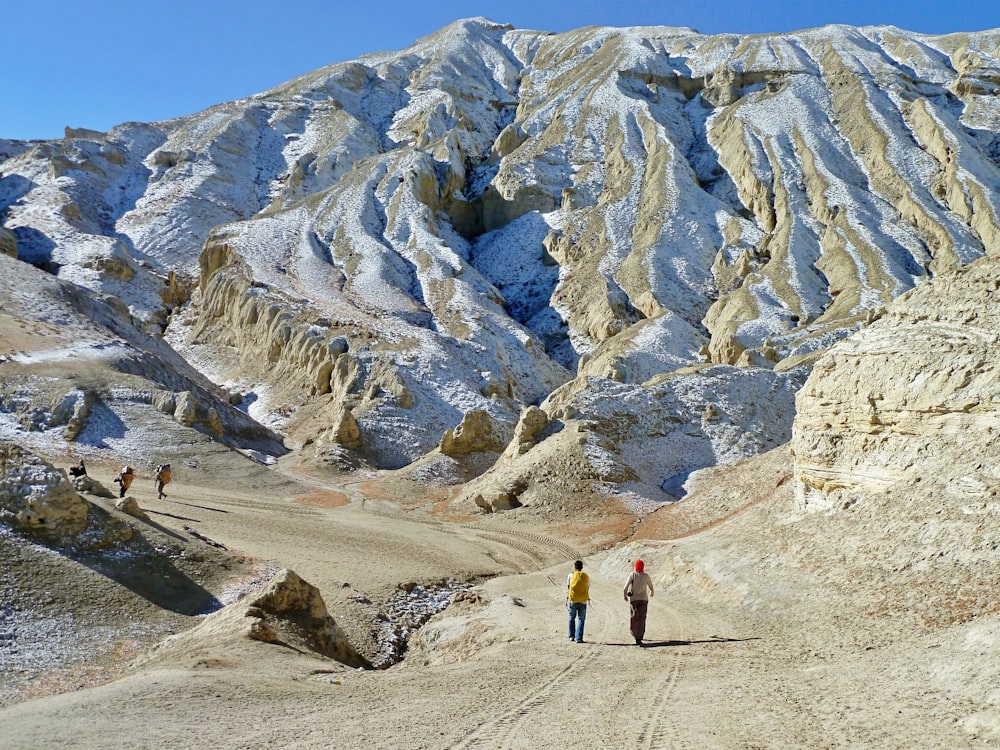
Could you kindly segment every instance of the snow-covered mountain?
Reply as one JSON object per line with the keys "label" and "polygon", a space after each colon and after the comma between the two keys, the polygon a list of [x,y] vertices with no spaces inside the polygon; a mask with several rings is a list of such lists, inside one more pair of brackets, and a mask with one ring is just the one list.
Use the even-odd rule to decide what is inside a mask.
{"label": "snow-covered mountain", "polygon": [[503,458],[473,489],[530,504],[540,456],[573,454],[590,484],[623,487],[654,500],[678,496],[690,472],[781,444],[790,438],[796,390],[821,352],[875,319],[886,304],[922,281],[1000,250],[1000,31],[930,37],[893,28],[832,26],[784,35],[707,36],[682,27],[590,28],[562,34],[520,30],[479,18],[454,23],[406,49],[335,64],[260,94],[168,122],[123,124],[106,133],[68,129],[63,141],[0,142],[0,249],[102,298],[119,298],[143,332],[159,337],[290,445],[327,462],[359,459],[386,469],[418,463],[428,475],[466,477]]}

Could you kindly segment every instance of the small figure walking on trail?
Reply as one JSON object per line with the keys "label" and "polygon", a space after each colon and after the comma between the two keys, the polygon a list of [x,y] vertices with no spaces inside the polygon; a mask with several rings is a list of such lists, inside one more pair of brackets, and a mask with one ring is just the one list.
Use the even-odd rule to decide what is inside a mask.
{"label": "small figure walking on trail", "polygon": [[584,564],[580,559],[574,562],[575,570],[568,575],[567,580],[568,632],[570,640],[575,640],[576,643],[583,643],[585,621],[589,596],[589,577],[582,569]]}
{"label": "small figure walking on trail", "polygon": [[75,466],[70,467],[68,471],[71,477],[76,478],[82,476],[87,476],[87,471],[83,460],[81,457],[79,464]]}
{"label": "small figure walking on trail", "polygon": [[624,599],[630,603],[630,629],[635,641],[636,645],[643,646],[648,605],[648,599],[654,595],[654,588],[650,576],[644,572],[644,560],[638,559],[634,563],[635,570],[629,574],[624,587]]}
{"label": "small figure walking on trail", "polygon": [[114,482],[120,485],[120,492],[119,497],[124,498],[135,477],[134,469],[130,465],[126,465],[122,469],[116,477],[115,476]]}
{"label": "small figure walking on trail", "polygon": [[158,499],[165,499],[166,497],[164,490],[165,485],[169,483],[171,480],[172,473],[170,464],[161,464],[156,469],[156,487],[158,494]]}

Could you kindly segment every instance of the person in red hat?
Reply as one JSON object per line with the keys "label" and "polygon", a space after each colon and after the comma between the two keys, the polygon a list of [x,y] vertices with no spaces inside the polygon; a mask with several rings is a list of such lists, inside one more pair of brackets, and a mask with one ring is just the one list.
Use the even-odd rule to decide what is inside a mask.
{"label": "person in red hat", "polygon": [[654,588],[650,576],[644,572],[644,561],[638,558],[634,565],[634,571],[630,573],[624,588],[624,599],[630,603],[630,629],[635,641],[636,645],[643,646],[647,611],[649,598],[654,595]]}

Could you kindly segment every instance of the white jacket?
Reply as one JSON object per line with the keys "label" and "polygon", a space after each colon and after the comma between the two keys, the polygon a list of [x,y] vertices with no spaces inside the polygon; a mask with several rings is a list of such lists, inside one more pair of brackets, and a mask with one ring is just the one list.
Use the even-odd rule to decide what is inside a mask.
{"label": "white jacket", "polygon": [[624,592],[627,596],[630,590],[632,591],[631,600],[647,601],[654,593],[654,588],[650,576],[644,572],[641,573],[633,571],[629,576],[625,584]]}

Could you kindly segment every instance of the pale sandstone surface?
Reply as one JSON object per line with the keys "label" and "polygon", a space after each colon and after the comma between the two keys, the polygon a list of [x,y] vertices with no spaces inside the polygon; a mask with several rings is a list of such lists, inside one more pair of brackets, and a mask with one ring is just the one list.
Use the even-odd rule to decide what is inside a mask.
{"label": "pale sandstone surface", "polygon": [[[492,557],[510,572],[456,596],[452,606],[418,631],[402,664],[382,671],[360,671],[308,652],[249,639],[201,637],[198,627],[168,640],[169,662],[139,661],[119,681],[5,707],[2,728],[23,747],[131,745],[145,747],[369,745],[379,747],[535,746],[554,743],[575,727],[583,747],[682,745],[693,747],[991,747],[996,739],[995,679],[998,665],[988,645],[1000,627],[994,614],[945,622],[930,616],[949,609],[931,596],[913,602],[913,613],[879,608],[881,584],[844,567],[845,551],[868,525],[910,516],[905,505],[884,506],[877,521],[850,515],[801,514],[793,492],[788,449],[780,450],[700,477],[690,498],[646,518],[631,545],[582,557],[593,581],[585,645],[565,638],[564,581],[573,556],[555,537],[523,525],[446,522],[385,501],[363,501],[353,484],[351,504],[334,509],[184,483],[176,488],[174,502],[149,499],[148,506],[168,528],[182,530],[181,514],[206,535],[262,559],[280,552],[282,564],[308,572],[351,640],[359,632],[339,591],[345,581],[357,592],[370,592],[399,580],[405,568],[413,579],[430,575],[435,565],[468,575]],[[635,557],[642,556],[656,583],[644,650],[631,644],[620,586]],[[857,546],[849,559],[861,569],[884,551]],[[365,529],[365,547],[345,545],[346,525]],[[929,583],[948,589],[953,572],[931,570]],[[944,533],[932,547],[948,550],[955,541]],[[671,531],[675,513],[689,519]]]}
{"label": "pale sandstone surface", "polygon": [[848,505],[861,497],[922,482],[950,485],[973,504],[990,502],[995,495],[997,452],[995,436],[1000,426],[997,355],[1000,350],[1000,321],[996,306],[1000,266],[994,258],[984,258],[919,287],[890,305],[882,316],[864,331],[832,349],[817,362],[806,385],[798,394],[792,446],[796,456],[796,482],[801,502],[808,509]]}

